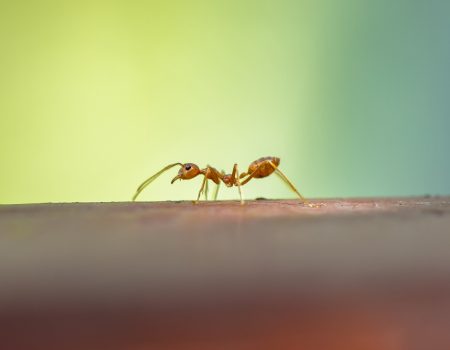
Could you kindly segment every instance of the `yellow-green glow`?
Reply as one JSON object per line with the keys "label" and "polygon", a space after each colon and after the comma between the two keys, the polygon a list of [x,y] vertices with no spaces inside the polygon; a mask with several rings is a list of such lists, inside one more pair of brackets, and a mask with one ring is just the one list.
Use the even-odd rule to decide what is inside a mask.
{"label": "yellow-green glow", "polygon": [[[274,155],[281,158],[281,167],[305,196],[410,195],[428,193],[450,193],[449,129],[449,58],[447,4],[432,8],[420,6],[419,1],[403,2],[409,11],[388,2],[324,1],[91,1],[47,1],[3,2],[0,6],[0,203],[91,201],[128,201],[142,181],[168,164],[175,162],[193,162],[230,171],[236,161],[244,171],[250,162],[262,156]],[[169,185],[177,170],[173,169],[157,180],[142,193],[143,200],[194,199],[201,183],[201,178]],[[246,197],[296,197],[275,177],[249,183],[243,190]],[[238,198],[237,189],[221,188],[220,198]]]}

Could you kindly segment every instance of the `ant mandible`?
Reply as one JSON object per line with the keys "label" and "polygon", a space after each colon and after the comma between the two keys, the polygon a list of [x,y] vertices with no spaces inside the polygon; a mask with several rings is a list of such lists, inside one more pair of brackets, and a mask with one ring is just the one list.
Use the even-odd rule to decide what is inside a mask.
{"label": "ant mandible", "polygon": [[214,199],[217,199],[218,189],[222,181],[228,187],[238,186],[241,204],[244,204],[241,187],[248,183],[252,178],[263,178],[268,176],[275,172],[297,195],[303,203],[307,202],[283,172],[278,167],[280,163],[280,158],[276,157],[262,157],[252,162],[249,166],[247,172],[239,174],[238,167],[235,163],[231,174],[226,174],[208,165],[205,169],[200,169],[195,163],[176,163],[170,164],[143,182],[138,188],[132,199],[134,201],[141,192],[152,182],[164,172],[178,165],[180,169],[177,175],[172,179],[171,184],[178,180],[188,180],[200,175],[204,176],[202,184],[198,194],[197,200],[193,202],[197,204],[203,192],[207,199],[208,187],[208,180],[213,181],[217,186]]}

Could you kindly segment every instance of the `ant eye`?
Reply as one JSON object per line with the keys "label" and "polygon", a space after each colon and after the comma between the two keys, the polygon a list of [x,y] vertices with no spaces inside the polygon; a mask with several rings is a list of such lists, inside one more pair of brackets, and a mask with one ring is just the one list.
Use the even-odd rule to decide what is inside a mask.
{"label": "ant eye", "polygon": [[191,165],[186,165],[185,168],[185,170],[189,171],[191,169]]}

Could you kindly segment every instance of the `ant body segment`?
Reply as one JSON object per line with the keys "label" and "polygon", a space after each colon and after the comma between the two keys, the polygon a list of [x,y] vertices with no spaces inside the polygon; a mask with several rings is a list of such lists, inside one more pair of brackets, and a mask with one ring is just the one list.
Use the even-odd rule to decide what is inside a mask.
{"label": "ant body segment", "polygon": [[214,199],[217,198],[218,191],[221,181],[228,187],[238,186],[241,204],[244,204],[241,187],[248,183],[252,178],[263,178],[268,176],[275,172],[297,195],[302,202],[306,203],[305,199],[281,170],[277,169],[280,163],[280,158],[276,157],[263,157],[256,160],[249,165],[247,172],[239,173],[237,164],[234,164],[233,169],[231,174],[225,174],[225,171],[220,172],[213,167],[208,165],[205,169],[200,169],[195,163],[176,163],[170,164],[143,182],[138,188],[132,199],[134,201],[141,192],[152,182],[164,172],[176,166],[180,166],[178,174],[172,179],[171,184],[178,180],[189,180],[199,175],[204,175],[201,187],[198,194],[197,200],[193,202],[197,204],[203,192],[207,199],[208,187],[208,179],[217,185]]}

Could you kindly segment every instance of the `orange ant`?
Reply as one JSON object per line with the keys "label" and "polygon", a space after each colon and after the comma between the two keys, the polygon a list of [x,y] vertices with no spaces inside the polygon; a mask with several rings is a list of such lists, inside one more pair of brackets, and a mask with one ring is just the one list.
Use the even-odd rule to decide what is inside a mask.
{"label": "orange ant", "polygon": [[304,204],[306,201],[291,182],[278,167],[280,163],[280,158],[276,157],[263,157],[256,160],[249,165],[247,172],[239,174],[237,165],[235,163],[231,174],[225,174],[208,165],[205,169],[200,169],[195,163],[176,163],[170,164],[143,182],[138,188],[132,199],[134,202],[143,189],[147,186],[163,173],[175,166],[181,166],[178,174],[172,179],[171,184],[178,180],[188,180],[200,175],[204,176],[202,184],[195,203],[197,203],[204,192],[207,200],[208,186],[208,180],[212,181],[217,185],[214,199],[217,199],[218,189],[220,185],[221,181],[228,187],[238,186],[241,204],[243,204],[241,186],[245,185],[253,178],[263,178],[268,176],[275,172],[297,195]]}

